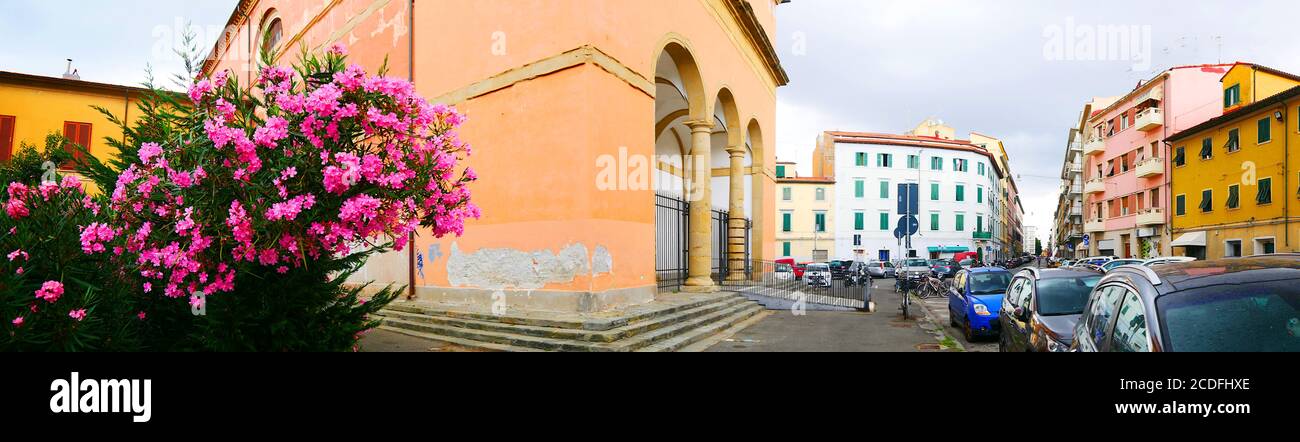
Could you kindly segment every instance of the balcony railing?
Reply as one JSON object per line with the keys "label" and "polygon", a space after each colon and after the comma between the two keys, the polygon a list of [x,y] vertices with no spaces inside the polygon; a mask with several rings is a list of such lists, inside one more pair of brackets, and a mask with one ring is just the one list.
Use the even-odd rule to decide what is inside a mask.
{"label": "balcony railing", "polygon": [[1095,178],[1087,181],[1084,186],[1084,192],[1089,194],[1098,193],[1104,193],[1106,189],[1105,182],[1103,178]]}
{"label": "balcony railing", "polygon": [[1104,153],[1105,149],[1105,144],[1104,140],[1098,138],[1087,141],[1084,145],[1083,150],[1084,155],[1090,155],[1095,154]]}
{"label": "balcony railing", "polygon": [[1163,209],[1158,207],[1149,208],[1139,212],[1136,218],[1136,224],[1140,226],[1162,225],[1166,223]]}
{"label": "balcony railing", "polygon": [[1164,161],[1160,158],[1151,158],[1139,162],[1136,167],[1136,172],[1138,177],[1147,177],[1163,175],[1164,171]]}
{"label": "balcony railing", "polygon": [[992,240],[992,232],[973,232],[972,238],[978,240]]}
{"label": "balcony railing", "polygon": [[1148,131],[1156,129],[1163,126],[1163,115],[1159,108],[1153,107],[1140,112],[1136,117],[1135,126],[1142,131]]}
{"label": "balcony railing", "polygon": [[1086,221],[1084,227],[1084,231],[1088,233],[1104,232],[1106,229],[1104,220],[1100,219]]}
{"label": "balcony railing", "polygon": [[1083,169],[1081,163],[1074,162],[1069,165],[1068,170],[1073,173],[1081,173]]}

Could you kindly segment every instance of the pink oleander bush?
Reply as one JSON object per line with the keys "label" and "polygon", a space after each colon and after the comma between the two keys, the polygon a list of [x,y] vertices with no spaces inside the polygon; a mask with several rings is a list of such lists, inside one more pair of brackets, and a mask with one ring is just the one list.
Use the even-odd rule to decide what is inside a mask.
{"label": "pink oleander bush", "polygon": [[[387,287],[365,300],[359,288],[342,285],[374,252],[402,248],[421,227],[436,237],[462,234],[465,219],[479,216],[467,186],[476,179],[474,172],[459,165],[471,152],[455,133],[464,118],[451,107],[426,102],[406,80],[368,75],[360,66],[348,65],[343,49],[335,47],[322,57],[305,56],[297,67],[263,67],[251,88],[243,88],[224,71],[197,81],[188,90],[188,103],[166,93],[140,107],[145,114],[128,131],[119,159],[106,163],[88,157],[81,169],[105,191],[98,216],[78,228],[79,253],[101,259],[133,299],[144,348],[167,350],[217,350],[328,351],[354,349],[361,334],[378,324],[367,317],[393,299],[400,289]],[[81,322],[96,317],[89,310]]]}

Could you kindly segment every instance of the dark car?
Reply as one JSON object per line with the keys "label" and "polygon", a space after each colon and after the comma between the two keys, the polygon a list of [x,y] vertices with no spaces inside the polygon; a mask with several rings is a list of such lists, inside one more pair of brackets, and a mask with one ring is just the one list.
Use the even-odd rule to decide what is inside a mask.
{"label": "dark car", "polygon": [[929,261],[931,272],[935,277],[947,279],[954,277],[961,267],[956,261],[949,259],[935,259]]}
{"label": "dark car", "polygon": [[1019,272],[1012,281],[1000,309],[1001,334],[998,349],[1003,352],[1067,352],[1072,341],[1074,329],[1092,290],[1102,278],[1102,273],[1090,270],[1029,268]]}
{"label": "dark car", "polygon": [[1156,267],[1123,266],[1110,270],[1092,292],[1077,325],[1071,350],[1093,352],[1300,352],[1300,265],[1300,254],[1286,254],[1169,264]]}
{"label": "dark car", "polygon": [[853,261],[842,260],[829,261],[830,270],[833,280],[843,280],[849,269]]}

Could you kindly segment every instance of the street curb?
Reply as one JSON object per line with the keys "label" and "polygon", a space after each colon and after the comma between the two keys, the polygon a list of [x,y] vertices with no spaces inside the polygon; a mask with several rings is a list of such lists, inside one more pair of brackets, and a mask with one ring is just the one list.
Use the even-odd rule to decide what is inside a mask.
{"label": "street curb", "polygon": [[917,302],[913,305],[919,305],[925,310],[925,320],[936,328],[931,332],[936,335],[936,339],[942,343],[946,341],[950,341],[956,345],[956,351],[966,352],[965,346],[957,339],[947,335],[942,324],[939,324],[936,319],[938,316],[924,301],[914,298]]}

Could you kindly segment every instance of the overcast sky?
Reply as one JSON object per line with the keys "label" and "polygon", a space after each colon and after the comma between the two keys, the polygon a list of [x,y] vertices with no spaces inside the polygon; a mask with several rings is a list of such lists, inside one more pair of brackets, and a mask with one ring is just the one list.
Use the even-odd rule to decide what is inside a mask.
{"label": "overcast sky", "polygon": [[[1095,96],[1115,96],[1129,93],[1138,82],[1172,66],[1245,60],[1292,72],[1300,72],[1300,35],[1293,26],[1300,4],[1294,0],[1221,2],[1195,1],[1115,1],[1061,2],[1055,1],[799,0],[778,7],[777,49],[792,83],[778,91],[777,154],[782,160],[799,161],[802,174],[810,173],[809,160],[816,135],[825,130],[903,133],[931,115],[945,120],[963,139],[970,130],[1004,139],[1027,215],[1026,224],[1039,227],[1039,237],[1047,241],[1057,200],[1060,172],[1069,128],[1076,123],[1084,102]],[[1146,47],[1142,34],[1150,35],[1150,51],[1130,51],[1130,55],[1150,52],[1150,64],[1111,50],[1110,56],[1049,58],[1052,41],[1068,41],[1065,29],[1072,21],[1077,32],[1109,26],[1138,26],[1134,41]]]}
{"label": "overcast sky", "polygon": [[[1168,66],[1243,60],[1300,73],[1300,35],[1292,26],[1300,6],[1295,0],[1219,2],[1094,0],[1090,2],[889,0],[797,0],[778,7],[777,49],[793,82],[779,91],[777,149],[780,159],[800,162],[806,175],[814,138],[824,129],[902,133],[931,115],[943,119],[963,136],[972,130],[1002,138],[1006,143],[1028,216],[1027,224],[1037,226],[1043,239],[1049,232],[1068,127],[1076,121],[1083,102],[1094,96],[1120,96]],[[44,75],[61,75],[67,58],[72,58],[84,80],[138,85],[146,66],[153,66],[159,77],[181,70],[179,60],[170,53],[186,21],[196,26],[204,53],[224,25],[237,0],[160,1],[156,0],[116,0],[109,2],[36,0],[5,0],[0,9],[0,69]],[[1070,38],[1066,30],[1102,32],[1102,27],[1137,26],[1137,32],[1127,32],[1139,49],[1128,53],[1106,51],[1090,56],[1060,52],[1054,57],[1048,48],[1081,45],[1081,38]]]}

